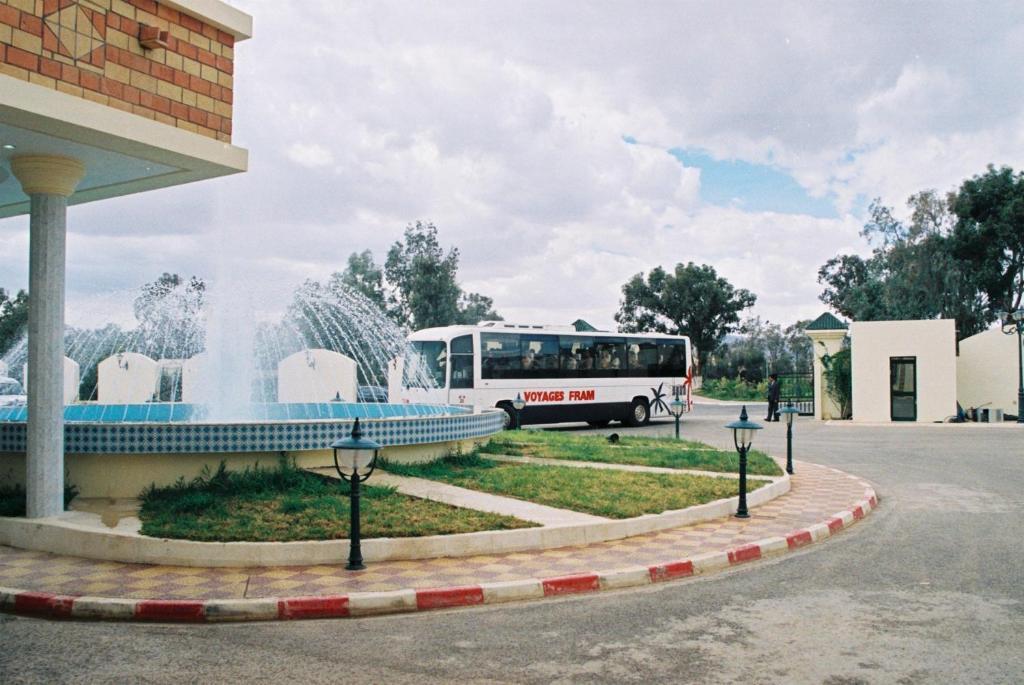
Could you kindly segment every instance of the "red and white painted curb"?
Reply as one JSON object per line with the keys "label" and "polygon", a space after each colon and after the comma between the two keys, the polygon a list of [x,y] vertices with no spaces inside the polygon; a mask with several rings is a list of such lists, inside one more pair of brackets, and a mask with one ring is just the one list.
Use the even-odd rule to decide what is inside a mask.
{"label": "red and white painted curb", "polygon": [[835,514],[821,523],[791,532],[784,537],[770,538],[729,550],[710,553],[647,567],[635,567],[541,579],[529,579],[457,587],[285,598],[185,600],[141,600],[64,595],[0,588],[0,611],[19,615],[58,619],[97,619],[131,621],[186,622],[214,622],[337,618],[471,606],[627,588],[680,579],[713,572],[799,548],[824,539],[845,529],[877,507],[878,500],[873,489],[867,488],[863,499],[852,508]]}

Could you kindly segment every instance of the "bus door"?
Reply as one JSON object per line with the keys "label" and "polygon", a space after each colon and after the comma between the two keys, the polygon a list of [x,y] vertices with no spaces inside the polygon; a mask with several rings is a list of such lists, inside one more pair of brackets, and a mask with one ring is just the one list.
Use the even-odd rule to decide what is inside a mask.
{"label": "bus door", "polygon": [[453,338],[450,343],[449,367],[450,371],[450,383],[449,402],[453,404],[473,404],[474,372],[473,337],[470,333],[463,336]]}

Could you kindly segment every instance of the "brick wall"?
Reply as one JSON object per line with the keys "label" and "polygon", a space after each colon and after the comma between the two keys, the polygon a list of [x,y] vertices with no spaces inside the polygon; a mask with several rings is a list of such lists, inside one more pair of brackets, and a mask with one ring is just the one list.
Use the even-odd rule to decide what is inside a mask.
{"label": "brick wall", "polygon": [[[0,0],[0,73],[74,95],[225,142],[230,142],[233,93],[233,36],[152,0]],[[141,26],[157,27],[168,32],[167,48],[144,49],[139,40]]]}

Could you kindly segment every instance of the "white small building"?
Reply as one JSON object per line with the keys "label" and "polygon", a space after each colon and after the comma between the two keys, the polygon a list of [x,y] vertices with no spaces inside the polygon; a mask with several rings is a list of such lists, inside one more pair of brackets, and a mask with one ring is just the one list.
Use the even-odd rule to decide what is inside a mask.
{"label": "white small building", "polygon": [[964,339],[960,341],[957,368],[957,399],[965,410],[973,407],[987,409],[993,421],[1000,411],[1005,415],[1018,415],[1018,342],[1017,334],[1006,335],[998,327]]}
{"label": "white small building", "polygon": [[824,420],[842,418],[825,380],[823,358],[837,353],[849,341],[851,357],[852,417],[853,422],[885,422],[900,421],[939,422],[958,415],[958,407],[988,409],[988,420],[997,421],[1008,415],[1017,416],[1018,360],[1018,338],[995,328],[957,342],[954,320],[906,320],[845,323],[826,312],[805,329],[814,344],[815,418]]}
{"label": "white small building", "polygon": [[956,414],[957,380],[956,334],[954,320],[853,322],[851,326],[853,418],[855,422],[916,421],[921,422],[942,421]]}

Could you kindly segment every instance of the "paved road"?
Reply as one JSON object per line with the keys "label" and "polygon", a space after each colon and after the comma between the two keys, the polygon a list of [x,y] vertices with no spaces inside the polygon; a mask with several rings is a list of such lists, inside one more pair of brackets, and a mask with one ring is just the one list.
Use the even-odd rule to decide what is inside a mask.
{"label": "paved road", "polygon": [[[585,597],[464,610],[351,620],[264,624],[179,626],[50,622],[0,616],[0,682],[214,682],[227,680],[374,683],[730,683],[914,683],[959,682],[1018,683],[1024,679],[1024,427],[936,426],[867,427],[813,424],[804,419],[796,431],[797,457],[842,468],[873,480],[882,499],[878,512],[837,537],[803,551],[703,579]],[[702,406],[683,423],[686,435],[725,446],[731,438],[721,426],[736,415],[733,407]],[[772,424],[760,433],[756,445],[784,455],[784,425]],[[671,433],[670,423],[640,429],[650,433]]]}

